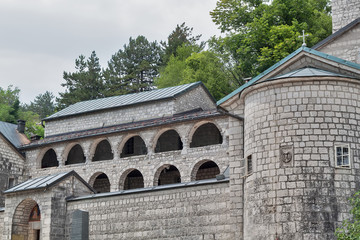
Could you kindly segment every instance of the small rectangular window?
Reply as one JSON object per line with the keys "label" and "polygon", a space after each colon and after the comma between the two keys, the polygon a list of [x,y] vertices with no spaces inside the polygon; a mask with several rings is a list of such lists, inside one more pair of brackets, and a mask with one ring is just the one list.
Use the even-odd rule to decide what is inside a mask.
{"label": "small rectangular window", "polygon": [[341,146],[335,146],[336,157],[335,162],[336,160],[336,167],[349,168],[350,168],[350,150],[348,145],[345,145]]}
{"label": "small rectangular window", "polygon": [[9,178],[8,181],[8,188],[12,188],[15,184],[15,179],[13,178]]}
{"label": "small rectangular window", "polygon": [[251,175],[253,171],[252,156],[252,155],[249,155],[247,158],[247,172],[248,176],[250,173]]}

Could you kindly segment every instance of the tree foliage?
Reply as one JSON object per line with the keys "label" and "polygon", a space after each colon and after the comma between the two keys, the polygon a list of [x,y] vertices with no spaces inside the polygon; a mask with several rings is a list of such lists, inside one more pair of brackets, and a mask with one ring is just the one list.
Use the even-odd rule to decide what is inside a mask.
{"label": "tree foliage", "polygon": [[213,42],[213,46],[218,45],[215,49],[221,49],[227,51],[227,54],[237,63],[236,67],[242,78],[254,76],[263,71],[298,48],[302,45],[302,39],[299,37],[304,29],[309,36],[306,41],[307,45],[311,46],[331,34],[331,20],[329,2],[328,0],[273,0],[270,5],[266,1],[258,0],[218,0],[216,9],[211,14],[213,21],[218,25],[222,32],[227,33],[226,37],[217,39],[217,42]]}
{"label": "tree foliage", "polygon": [[34,101],[31,101],[29,105],[25,104],[24,105],[23,107],[25,111],[31,111],[39,115],[40,118],[42,119],[54,113],[55,111],[55,97],[51,92],[47,91],[43,94],[39,94],[39,95],[35,97]]}
{"label": "tree foliage", "polygon": [[104,96],[104,91],[105,87],[100,64],[99,59],[96,55],[95,50],[86,61],[85,55],[80,55],[78,59],[75,60],[75,67],[76,71],[72,73],[64,71],[63,76],[65,83],[61,84],[61,86],[66,88],[64,93],[59,93],[60,97],[56,99],[58,103],[58,108],[61,109],[80,101],[90,100],[100,98]]}
{"label": "tree foliage", "polygon": [[177,49],[177,54],[171,56],[167,65],[161,72],[159,77],[156,81],[156,85],[161,88],[179,85],[199,81],[203,82],[210,92],[216,99],[220,99],[233,90],[233,88],[238,87],[238,85],[231,81],[232,78],[219,57],[218,57],[216,53],[209,51],[200,51],[200,47],[183,45]]}
{"label": "tree foliage", "polygon": [[167,42],[161,42],[164,52],[163,60],[164,64],[168,63],[168,60],[169,62],[171,56],[177,57],[177,49],[183,45],[192,46],[199,46],[202,50],[203,46],[204,48],[205,42],[202,42],[198,43],[201,37],[201,33],[200,35],[193,36],[193,32],[192,34],[193,29],[185,25],[185,21],[181,25],[177,25],[176,27],[168,37]]}
{"label": "tree foliage", "polygon": [[108,63],[108,67],[104,72],[104,76],[106,84],[105,96],[110,96],[131,93],[146,91],[153,88],[153,80],[158,74],[159,68],[161,64],[162,54],[161,47],[156,41],[150,42],[143,36],[139,36],[135,39],[130,37],[128,44],[123,46],[123,48],[113,55]]}
{"label": "tree foliage", "polygon": [[20,106],[19,95],[20,91],[17,87],[9,86],[8,85],[8,89],[4,89],[0,87],[0,121],[2,121],[12,123],[16,123],[19,117],[19,112]]}
{"label": "tree foliage", "polygon": [[354,194],[354,196],[350,199],[350,203],[352,207],[352,208],[350,212],[352,216],[352,219],[348,220],[346,220],[343,222],[341,227],[336,229],[335,236],[336,236],[338,240],[356,240],[360,239],[360,192],[358,192]]}

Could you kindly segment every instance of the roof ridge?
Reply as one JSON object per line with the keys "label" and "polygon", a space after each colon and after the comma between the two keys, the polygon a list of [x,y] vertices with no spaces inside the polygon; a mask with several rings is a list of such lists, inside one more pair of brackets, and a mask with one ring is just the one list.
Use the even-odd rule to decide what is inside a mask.
{"label": "roof ridge", "polygon": [[124,107],[142,103],[145,103],[162,100],[175,97],[180,95],[196,87],[201,86],[205,87],[202,82],[198,81],[198,82],[189,83],[177,86],[167,87],[168,88],[153,89],[153,90],[114,96],[83,101],[78,102],[73,104],[50,116],[43,119],[44,120],[50,120],[58,118],[77,115],[85,113],[94,112],[103,110],[107,109]]}
{"label": "roof ridge", "polygon": [[354,68],[359,69],[360,71],[360,65],[356,63],[345,60],[328,54],[323,53],[314,49],[309,48],[305,46],[302,46],[284,58],[267,69],[252,79],[235,90],[223,98],[218,101],[217,100],[217,105],[220,105],[234,96],[240,93],[246,88],[252,85],[257,82],[261,78],[277,68],[296,56],[302,52],[306,52],[338,63]]}

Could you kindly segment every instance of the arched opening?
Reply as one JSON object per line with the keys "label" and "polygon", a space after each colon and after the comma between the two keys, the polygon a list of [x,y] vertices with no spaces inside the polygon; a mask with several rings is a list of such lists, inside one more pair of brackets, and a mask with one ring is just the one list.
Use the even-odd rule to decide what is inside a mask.
{"label": "arched opening", "polygon": [[179,183],[181,182],[181,178],[179,170],[174,166],[172,165],[164,165],[163,167],[159,168],[156,175],[158,175],[156,184],[159,186],[162,185],[170,184]]}
{"label": "arched opening", "polygon": [[192,140],[190,144],[190,148],[206,146],[208,145],[221,144],[222,142],[222,137],[220,132],[218,128],[212,123],[206,123],[197,128],[193,135]]}
{"label": "arched opening", "polygon": [[125,143],[121,153],[121,158],[133,156],[142,155],[146,155],[147,153],[147,149],[145,143],[141,137],[139,136],[134,136],[127,140],[126,143]]}
{"label": "arched opening", "polygon": [[214,162],[210,160],[203,160],[196,164],[192,172],[192,180],[200,180],[207,179],[216,178],[216,175],[220,174],[220,170],[217,164]]}
{"label": "arched opening", "polygon": [[18,205],[13,216],[12,227],[11,239],[40,239],[41,229],[41,214],[40,209],[38,205],[34,200],[30,199],[25,199]]}
{"label": "arched opening", "polygon": [[47,150],[42,159],[41,164],[41,168],[44,168],[55,167],[59,166],[58,159],[57,161],[57,156],[54,150],[52,149],[48,149],[50,150]]}
{"label": "arched opening", "polygon": [[126,190],[130,189],[143,188],[144,186],[144,181],[143,176],[139,170],[135,169],[128,173],[124,182],[123,189]]}
{"label": "arched opening", "polygon": [[96,176],[93,176],[93,180],[91,180],[93,188],[95,189],[97,193],[101,193],[110,192],[110,182],[108,177],[105,173],[101,173]]}
{"label": "arched opening", "polygon": [[113,159],[113,155],[110,143],[106,140],[102,140],[96,147],[96,149],[92,161],[96,161],[109,160]]}
{"label": "arched opening", "polygon": [[171,151],[176,150],[180,150],[183,148],[183,144],[179,135],[175,130],[169,130],[160,135],[155,148],[155,153]]}
{"label": "arched opening", "polygon": [[79,144],[77,144],[71,149],[68,155],[67,160],[65,163],[65,165],[68,165],[81,163],[85,163],[85,157],[82,148]]}

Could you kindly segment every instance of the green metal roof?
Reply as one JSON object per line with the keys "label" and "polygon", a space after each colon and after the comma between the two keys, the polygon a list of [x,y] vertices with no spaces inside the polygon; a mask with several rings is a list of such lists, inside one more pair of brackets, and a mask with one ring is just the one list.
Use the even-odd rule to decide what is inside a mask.
{"label": "green metal roof", "polygon": [[303,77],[340,77],[353,78],[353,77],[336,73],[320,69],[311,67],[305,67],[290,72],[285,74],[279,75],[276,76],[269,79],[267,79],[267,81],[272,80],[282,79],[286,78]]}
{"label": "green metal roof", "polygon": [[200,82],[196,82],[183,85],[155,90],[137,93],[132,94],[122,95],[105,98],[79,102],[72,105],[42,120],[50,120],[63,117],[102,110],[121,107],[143,103],[166,99],[173,98],[186,92],[200,85],[204,85]]}
{"label": "green metal roof", "polygon": [[307,52],[326,59],[360,70],[360,65],[353,62],[347,61],[337,57],[329,55],[304,46],[302,46],[295,51],[272,66],[252,79],[248,82],[244,84],[234,91],[218,101],[217,100],[217,105],[219,105],[223,103],[234,96],[240,93],[246,88],[254,84],[260,79],[272,71],[276,69],[302,52]]}

